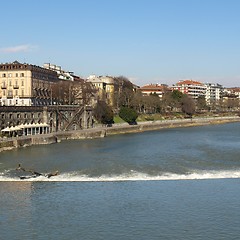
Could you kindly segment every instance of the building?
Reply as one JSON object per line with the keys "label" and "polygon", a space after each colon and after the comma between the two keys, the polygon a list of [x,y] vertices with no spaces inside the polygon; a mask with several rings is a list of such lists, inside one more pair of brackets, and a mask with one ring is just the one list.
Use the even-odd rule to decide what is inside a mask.
{"label": "building", "polygon": [[0,106],[0,128],[1,132],[5,132],[8,136],[23,135],[31,135],[42,134],[60,131],[79,130],[93,127],[92,107],[88,106],[78,105],[80,106],[73,105],[69,106],[63,105],[54,106],[56,105],[52,105],[50,106],[20,106],[16,107],[12,106]]}
{"label": "building", "polygon": [[107,76],[101,76],[91,75],[87,78],[87,82],[93,83],[92,84],[97,91],[98,98],[101,100],[107,101],[105,102],[113,107],[114,101],[114,93],[118,86],[116,85],[118,85],[114,78],[115,77]]}
{"label": "building", "polygon": [[57,83],[58,79],[57,73],[49,69],[46,69],[38,66],[25,63],[20,63],[16,61],[12,63],[6,63],[0,64],[0,106],[37,106],[50,105],[52,100],[52,86]]}
{"label": "building", "polygon": [[240,88],[238,87],[234,87],[232,88],[226,88],[224,91],[225,95],[229,95],[236,98],[240,99]]}
{"label": "building", "polygon": [[141,91],[143,95],[147,95],[156,94],[161,100],[163,96],[166,91],[170,91],[167,85],[163,84],[147,84],[149,85],[145,85],[139,88],[138,90]]}
{"label": "building", "polygon": [[74,81],[83,81],[83,79],[82,79],[78,76],[74,75],[74,72],[68,71],[63,70],[61,67],[62,66],[58,66],[54,64],[48,63],[44,63],[43,68],[51,70],[56,72],[59,79],[59,80]]}
{"label": "building", "polygon": [[192,97],[193,99],[197,99],[200,96],[205,96],[206,90],[206,86],[202,83],[197,81],[189,80],[180,80],[177,84],[172,86],[173,91],[174,90],[177,90]]}
{"label": "building", "polygon": [[207,83],[204,85],[206,86],[205,99],[207,104],[210,105],[211,103],[215,103],[219,102],[220,98],[221,100],[223,95],[223,90],[224,90],[223,86],[219,84]]}

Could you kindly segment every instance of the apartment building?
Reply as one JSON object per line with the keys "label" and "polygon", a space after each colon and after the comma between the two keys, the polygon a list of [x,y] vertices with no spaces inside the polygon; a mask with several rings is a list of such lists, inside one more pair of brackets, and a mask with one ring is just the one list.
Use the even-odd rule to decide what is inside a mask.
{"label": "apartment building", "polygon": [[181,80],[175,85],[173,85],[172,88],[173,90],[177,90],[183,93],[183,94],[187,94],[193,98],[193,99],[197,99],[200,96],[205,96],[206,90],[206,86],[202,83],[197,81],[189,80]]}
{"label": "apartment building", "polygon": [[206,88],[205,97],[206,102],[208,105],[212,103],[216,103],[222,98],[224,89],[222,85],[218,84],[211,83],[207,83],[205,84]]}
{"label": "apartment building", "polygon": [[47,105],[51,104],[51,96],[52,86],[58,81],[57,72],[37,66],[25,63],[20,63],[17,61],[10,63],[4,63],[0,64],[0,106],[40,106]]}

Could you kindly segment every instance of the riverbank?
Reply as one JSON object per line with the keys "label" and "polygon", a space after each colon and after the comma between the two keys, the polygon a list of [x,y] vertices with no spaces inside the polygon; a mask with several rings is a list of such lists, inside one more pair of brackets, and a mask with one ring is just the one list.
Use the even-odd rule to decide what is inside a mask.
{"label": "riverbank", "polygon": [[190,127],[207,125],[214,124],[221,124],[235,122],[240,122],[240,117],[236,116],[232,116],[230,117],[222,117],[202,118],[184,119],[166,120],[156,121],[140,122],[136,125],[128,125],[127,123],[121,124],[115,124],[111,127],[106,127],[98,126],[93,128],[76,131],[57,132],[55,133],[40,135],[26,136],[11,138],[1,139],[0,144],[0,151],[10,150],[16,148],[44,144],[51,144],[63,141],[65,140],[84,139],[102,138],[107,136],[119,134],[136,133],[146,131],[151,131],[169,128]]}

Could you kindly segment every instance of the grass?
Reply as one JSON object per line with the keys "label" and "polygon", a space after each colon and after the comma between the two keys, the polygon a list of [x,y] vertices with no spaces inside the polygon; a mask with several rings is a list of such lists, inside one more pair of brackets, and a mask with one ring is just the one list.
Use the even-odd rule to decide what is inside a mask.
{"label": "grass", "polygon": [[115,116],[114,117],[113,121],[114,119],[114,123],[117,123],[115,124],[120,123],[125,123],[125,121],[117,115]]}

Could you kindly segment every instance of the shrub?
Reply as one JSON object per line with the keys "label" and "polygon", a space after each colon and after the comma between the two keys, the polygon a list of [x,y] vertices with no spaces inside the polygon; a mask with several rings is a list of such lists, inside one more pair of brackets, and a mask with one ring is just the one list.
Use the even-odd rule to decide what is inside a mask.
{"label": "shrub", "polygon": [[114,115],[111,107],[107,105],[104,101],[98,101],[98,102],[94,109],[94,116],[97,120],[99,122],[103,124],[110,124],[114,123],[113,119]]}
{"label": "shrub", "polygon": [[130,124],[136,124],[136,120],[138,116],[137,112],[134,109],[126,107],[121,107],[120,111],[119,112],[119,116],[125,121]]}

